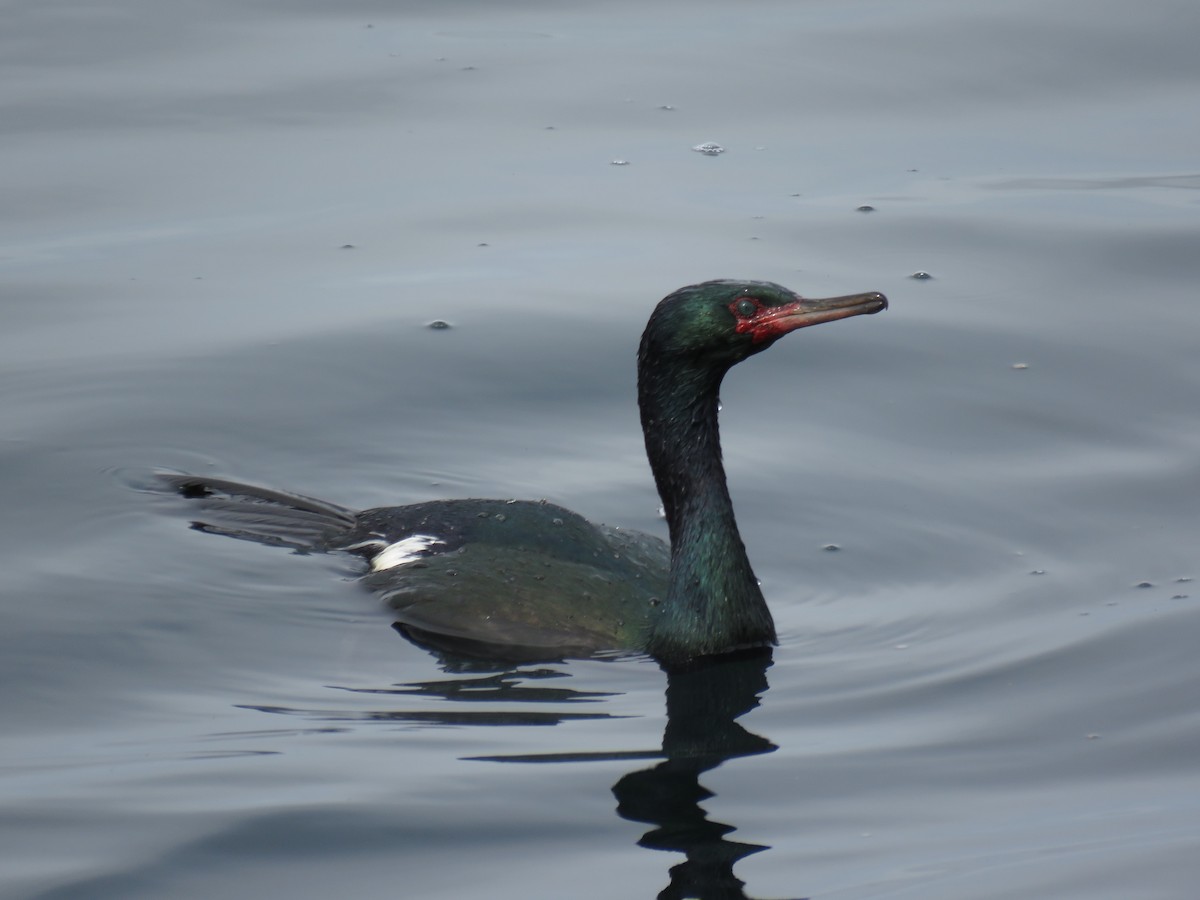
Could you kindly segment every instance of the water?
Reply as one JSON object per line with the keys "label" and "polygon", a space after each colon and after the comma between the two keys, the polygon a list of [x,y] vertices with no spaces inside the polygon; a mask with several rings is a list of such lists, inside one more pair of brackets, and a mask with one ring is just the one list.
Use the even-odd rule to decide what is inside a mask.
{"label": "water", "polygon": [[[1195,4],[863,2],[555,6],[116,3],[7,5],[0,12],[3,457],[0,819],[4,897],[633,897],[744,896],[786,898],[1188,898],[1195,896],[1200,746],[1197,555],[1200,221]],[[601,521],[662,532],[633,408],[633,349],[653,301],[679,285],[710,277],[770,278],[815,296],[882,289],[892,309],[795,336],[733,372],[722,397],[726,459],[743,533],[782,633],[774,657],[670,681],[648,660],[562,662],[505,672],[457,670],[399,638],[348,563],[198,535],[172,501],[137,490],[152,467],[221,474],[361,506],[470,495],[546,497]],[[727,150],[715,158],[691,150],[711,140]]]}

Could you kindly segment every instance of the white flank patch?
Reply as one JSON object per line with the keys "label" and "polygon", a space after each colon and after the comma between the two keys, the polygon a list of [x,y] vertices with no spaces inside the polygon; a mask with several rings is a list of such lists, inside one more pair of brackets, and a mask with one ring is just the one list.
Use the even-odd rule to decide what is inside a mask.
{"label": "white flank patch", "polygon": [[372,571],[380,571],[393,568],[413,562],[421,558],[422,554],[431,547],[446,543],[442,540],[431,536],[418,534],[410,536],[386,546],[376,555],[372,558],[371,567]]}

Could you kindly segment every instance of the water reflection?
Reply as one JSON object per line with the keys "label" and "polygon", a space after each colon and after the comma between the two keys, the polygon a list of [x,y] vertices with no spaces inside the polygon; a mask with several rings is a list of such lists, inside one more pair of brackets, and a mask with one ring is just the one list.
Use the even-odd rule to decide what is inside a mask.
{"label": "water reflection", "polygon": [[684,854],[685,861],[669,869],[670,883],[658,895],[659,900],[750,900],[732,869],[738,860],[770,848],[727,839],[736,826],[709,820],[700,803],[714,795],[700,784],[700,775],[733,758],[771,752],[777,747],[767,739],[746,730],[735,720],[756,707],[768,687],[766,673],[773,660],[769,649],[702,660],[690,666],[667,671],[666,705],[668,714],[660,751],[619,754],[558,754],[476,757],[493,761],[534,762],[650,757],[664,760],[655,766],[627,773],[612,787],[622,818],[654,826],[639,839],[639,846]]}
{"label": "water reflection", "polygon": [[[669,868],[669,883],[658,895],[659,900],[752,900],[732,870],[740,859],[770,848],[729,839],[737,826],[709,820],[701,804],[714,795],[700,784],[700,776],[730,759],[772,752],[777,745],[745,729],[735,720],[757,707],[768,686],[767,673],[773,658],[769,649],[704,659],[688,666],[667,670],[666,722],[660,748],[623,751],[540,753],[466,757],[471,760],[510,763],[552,763],[624,760],[660,760],[656,765],[624,774],[612,788],[620,817],[652,826],[638,841],[640,847],[683,854],[684,861]],[[541,704],[569,705],[597,703],[616,694],[568,687],[569,672],[547,665],[514,665],[498,671],[495,662],[440,652],[436,653],[449,678],[377,688],[337,688],[354,694],[396,698],[415,697],[471,704],[469,709],[408,710],[398,709],[305,709],[255,705],[242,707],[267,712],[336,721],[515,726],[524,725],[553,725],[572,720],[620,718],[602,711],[535,710],[526,706]],[[513,710],[513,703],[527,708]]]}
{"label": "water reflection", "polygon": [[712,795],[699,783],[699,775],[732,758],[769,752],[776,748],[770,741],[746,730],[734,720],[758,705],[759,698],[767,688],[766,670],[772,664],[769,650],[739,658],[718,659],[681,671],[668,672],[666,725],[663,738],[663,762],[651,768],[632,772],[622,777],[613,788],[621,817],[655,826],[641,837],[639,845],[650,849],[674,851],[685,855],[685,861],[669,869],[670,884],[658,894],[659,900],[733,900],[746,897],[743,883],[732,873],[735,862],[769,847],[728,840],[735,826],[709,820],[700,803]]}
{"label": "water reflection", "polygon": [[[384,688],[332,687],[349,693],[395,697],[420,697],[476,704],[501,703],[590,703],[613,695],[612,693],[536,686],[530,686],[525,682],[568,677],[567,673],[549,668],[516,668],[510,670],[435,681],[409,683]],[[321,709],[242,704],[238,708],[331,721],[418,723],[446,725],[495,725],[502,726],[555,725],[565,721],[615,718],[619,717],[605,712],[576,712],[474,708],[457,710]]]}

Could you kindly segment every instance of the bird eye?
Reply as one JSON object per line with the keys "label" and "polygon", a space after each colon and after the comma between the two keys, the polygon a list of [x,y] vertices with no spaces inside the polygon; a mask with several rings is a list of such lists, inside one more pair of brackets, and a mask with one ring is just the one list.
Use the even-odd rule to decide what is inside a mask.
{"label": "bird eye", "polygon": [[742,317],[750,317],[757,311],[758,305],[752,300],[748,298],[741,298],[735,302],[734,306],[736,314]]}

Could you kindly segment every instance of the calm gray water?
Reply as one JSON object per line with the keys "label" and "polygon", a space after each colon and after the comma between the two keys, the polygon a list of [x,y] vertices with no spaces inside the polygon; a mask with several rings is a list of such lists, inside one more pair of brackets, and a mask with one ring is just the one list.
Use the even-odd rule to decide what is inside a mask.
{"label": "calm gray water", "polygon": [[[596,3],[46,2],[0,4],[0,473],[1,895],[7,898],[736,898],[831,898],[1191,900],[1200,874],[1200,523],[1200,302],[1200,7],[1192,0]],[[782,632],[774,659],[671,682],[648,660],[564,662],[503,672],[460,670],[403,641],[347,563],[196,534],[175,502],[138,489],[153,468],[222,474],[363,507],[447,496],[547,497],[601,521],[662,532],[633,404],[633,349],[653,302],[677,286],[715,276],[772,279],[814,296],[882,289],[892,309],[797,335],[732,373],[722,398],[726,459],[743,533]],[[727,148],[714,158],[690,150],[708,140]]]}

